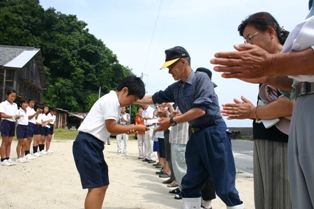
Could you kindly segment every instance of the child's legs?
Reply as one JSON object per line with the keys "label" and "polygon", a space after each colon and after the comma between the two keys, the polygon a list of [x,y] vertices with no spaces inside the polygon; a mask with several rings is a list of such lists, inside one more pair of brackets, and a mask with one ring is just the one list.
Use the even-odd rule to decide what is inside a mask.
{"label": "child's legs", "polygon": [[143,158],[142,157],[144,156],[143,151],[144,151],[143,148],[144,141],[143,143],[144,138],[144,134],[137,134],[138,147],[139,153],[139,157]]}
{"label": "child's legs", "polygon": [[108,187],[108,185],[97,188],[89,188],[88,191],[85,201],[85,209],[101,209],[105,196],[106,191]]}
{"label": "child's legs", "polygon": [[128,137],[129,139],[128,134],[123,134],[124,144],[124,153],[126,153],[128,149]]}
{"label": "child's legs", "polygon": [[[19,138],[21,139],[18,139],[18,143],[16,147],[17,157],[18,159],[22,157],[24,157],[23,147],[25,147],[25,143],[23,138]],[[25,151],[25,148],[24,149]]]}
{"label": "child's legs", "polygon": [[40,143],[38,144],[45,144],[45,135],[41,135],[40,138]]}
{"label": "child's legs", "polygon": [[117,136],[116,134],[117,146],[117,152],[121,152],[121,142],[122,134],[118,134]]}
{"label": "child's legs", "polygon": [[32,140],[33,137],[28,137],[26,143],[26,145],[25,150],[29,151],[31,146]]}
{"label": "child's legs", "polygon": [[1,149],[1,158],[3,159],[10,156],[10,153],[11,145],[13,137],[6,136],[2,136],[2,141],[0,151]]}
{"label": "child's legs", "polygon": [[46,150],[49,150],[51,142],[52,136],[50,133],[46,138]]}
{"label": "child's legs", "polygon": [[6,150],[5,154],[7,158],[10,158],[11,144],[12,144],[13,136],[11,136],[7,139],[9,139],[8,142],[6,149]]}
{"label": "child's legs", "polygon": [[33,146],[38,146],[39,142],[40,144],[40,139],[41,135],[40,134],[36,134],[35,136],[34,134],[34,139]]}

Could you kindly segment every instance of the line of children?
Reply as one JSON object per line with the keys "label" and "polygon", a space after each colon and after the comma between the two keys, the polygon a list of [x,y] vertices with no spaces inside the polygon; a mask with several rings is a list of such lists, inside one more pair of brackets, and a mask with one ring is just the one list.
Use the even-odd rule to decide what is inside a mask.
{"label": "line of children", "polygon": [[[20,101],[20,106],[19,110],[16,103],[14,102],[16,98],[16,91],[11,89],[6,92],[6,100],[0,104],[1,126],[2,141],[0,150],[1,158],[1,165],[6,166],[16,165],[16,163],[10,159],[11,144],[16,131],[18,141],[16,149],[17,154],[17,158],[16,162],[23,163],[28,162],[31,160],[44,154],[49,154],[53,152],[50,149],[50,145],[53,134],[54,127],[54,123],[56,119],[56,109],[52,109],[50,114],[48,106],[37,105],[36,110],[34,108],[36,102],[32,99],[28,100],[22,99]],[[30,153],[31,142],[34,137],[33,148],[33,154]],[[46,150],[45,147],[45,141],[46,143]]]}

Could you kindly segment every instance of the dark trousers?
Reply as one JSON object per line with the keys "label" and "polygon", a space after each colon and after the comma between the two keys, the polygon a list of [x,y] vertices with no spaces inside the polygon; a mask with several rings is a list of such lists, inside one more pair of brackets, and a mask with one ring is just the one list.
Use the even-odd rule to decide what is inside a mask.
{"label": "dark trousers", "polygon": [[187,165],[187,172],[182,181],[182,194],[183,198],[190,198],[201,197],[201,192],[209,177],[211,177],[214,183],[216,193],[227,206],[233,206],[243,204],[239,197],[238,192],[235,187],[235,180],[236,172],[234,160],[232,152],[231,142],[229,136],[226,132],[227,127],[224,122],[221,122],[216,125],[203,129],[195,133],[191,134],[190,138],[187,144],[185,156]]}

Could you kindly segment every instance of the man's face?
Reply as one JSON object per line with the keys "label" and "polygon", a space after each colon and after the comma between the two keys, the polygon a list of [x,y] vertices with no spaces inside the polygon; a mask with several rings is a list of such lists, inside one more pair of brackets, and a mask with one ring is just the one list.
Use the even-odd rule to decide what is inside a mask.
{"label": "man's face", "polygon": [[182,58],[180,59],[176,62],[168,67],[168,73],[171,74],[174,80],[180,80],[182,77],[184,73],[184,66],[183,64],[184,62]]}
{"label": "man's face", "polygon": [[121,113],[124,114],[126,110],[126,108],[124,107],[121,108]]}
{"label": "man's face", "polygon": [[142,104],[143,109],[146,110],[148,106],[148,104]]}

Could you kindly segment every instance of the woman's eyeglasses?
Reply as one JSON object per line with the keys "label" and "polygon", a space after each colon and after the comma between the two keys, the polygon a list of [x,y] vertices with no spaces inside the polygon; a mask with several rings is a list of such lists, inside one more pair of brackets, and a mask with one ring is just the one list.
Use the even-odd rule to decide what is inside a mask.
{"label": "woman's eyeglasses", "polygon": [[251,43],[252,39],[257,35],[260,33],[258,32],[254,33],[253,35],[249,35],[246,37],[244,37],[245,41],[244,39],[244,43]]}

